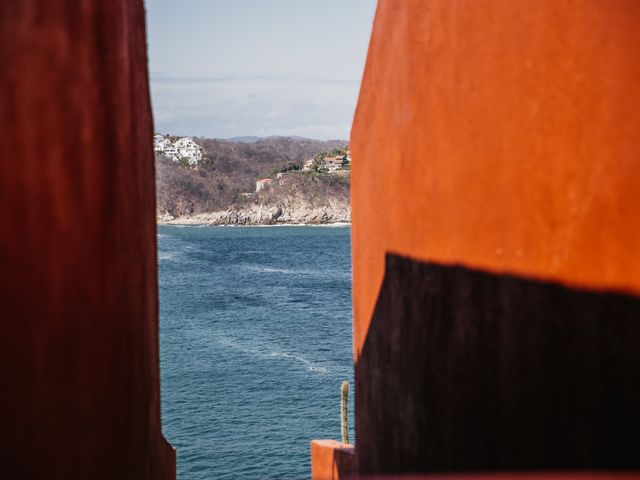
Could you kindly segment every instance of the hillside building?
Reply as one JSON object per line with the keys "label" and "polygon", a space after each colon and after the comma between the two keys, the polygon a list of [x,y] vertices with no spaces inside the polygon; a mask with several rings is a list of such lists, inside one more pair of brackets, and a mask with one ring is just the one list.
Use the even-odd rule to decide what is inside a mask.
{"label": "hillside building", "polygon": [[256,182],[256,192],[258,192],[262,191],[265,187],[273,182],[273,179],[269,178],[265,178],[257,181]]}
{"label": "hillside building", "polygon": [[202,159],[202,148],[189,137],[184,137],[174,142],[167,138],[157,134],[154,138],[154,150],[163,154],[168,158],[175,162],[177,162],[184,158],[188,161],[189,165],[193,166],[197,166]]}
{"label": "hillside building", "polygon": [[306,160],[303,164],[302,172],[303,171],[310,171],[312,168],[314,161],[314,159],[313,158]]}
{"label": "hillside building", "polygon": [[[351,161],[350,151],[348,149],[345,155],[328,156],[321,159],[319,167],[321,172],[329,173],[333,174],[344,169],[345,165],[349,165]],[[315,159],[307,159],[303,164],[302,171],[313,171]]]}
{"label": "hillside building", "polygon": [[170,140],[161,135],[155,135],[153,139],[154,145],[154,151],[159,152],[163,152],[166,147],[170,144],[171,144]]}
{"label": "hillside building", "polygon": [[329,173],[333,173],[337,171],[342,169],[343,160],[343,156],[337,156],[333,157],[328,157],[323,160],[323,166]]}

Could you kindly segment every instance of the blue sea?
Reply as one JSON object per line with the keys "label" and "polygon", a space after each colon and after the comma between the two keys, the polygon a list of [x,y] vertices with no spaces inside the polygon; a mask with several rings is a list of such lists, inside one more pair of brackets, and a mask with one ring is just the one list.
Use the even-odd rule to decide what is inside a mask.
{"label": "blue sea", "polygon": [[[350,227],[236,227],[160,226],[158,230],[159,262],[162,418],[164,435],[177,450],[178,479],[183,480],[212,479],[310,479],[310,440],[316,438],[340,439],[340,384],[347,379],[353,388]],[[349,404],[351,436],[353,442],[353,394]]]}

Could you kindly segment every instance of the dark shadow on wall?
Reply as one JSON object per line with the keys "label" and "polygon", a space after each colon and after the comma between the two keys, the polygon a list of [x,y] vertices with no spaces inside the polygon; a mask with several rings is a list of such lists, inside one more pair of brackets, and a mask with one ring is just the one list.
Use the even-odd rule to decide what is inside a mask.
{"label": "dark shadow on wall", "polygon": [[438,472],[527,470],[640,469],[640,298],[625,295],[572,289],[555,284],[452,266],[424,263],[389,254],[386,260],[386,272],[367,337],[356,368],[356,413],[357,459],[360,473]]}

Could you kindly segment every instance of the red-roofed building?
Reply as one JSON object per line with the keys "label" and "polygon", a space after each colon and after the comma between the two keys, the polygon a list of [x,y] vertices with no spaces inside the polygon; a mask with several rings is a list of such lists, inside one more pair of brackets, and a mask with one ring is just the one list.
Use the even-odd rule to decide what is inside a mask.
{"label": "red-roofed building", "polygon": [[264,178],[257,181],[256,182],[256,192],[258,192],[264,189],[265,187],[273,182],[273,179],[268,178]]}

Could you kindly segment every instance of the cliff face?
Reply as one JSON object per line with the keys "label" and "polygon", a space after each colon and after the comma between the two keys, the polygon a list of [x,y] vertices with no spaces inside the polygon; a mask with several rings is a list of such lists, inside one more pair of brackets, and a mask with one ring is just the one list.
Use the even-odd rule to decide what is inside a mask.
{"label": "cliff face", "polygon": [[185,223],[219,225],[265,225],[288,224],[316,224],[347,223],[351,222],[351,211],[349,203],[343,199],[332,199],[323,205],[315,205],[305,198],[300,196],[293,197],[287,196],[277,203],[268,205],[262,204],[252,204],[242,207],[231,208],[227,210],[176,217],[166,212],[158,216],[158,222],[169,224],[174,223],[181,224]]}
{"label": "cliff face", "polygon": [[167,210],[158,214],[158,223],[201,223],[217,225],[305,224],[320,224],[350,222],[351,216],[349,193],[349,178],[302,173],[294,173],[279,181],[275,182],[260,192],[231,204],[227,208],[215,209],[208,212],[194,212],[189,214],[175,215]]}

